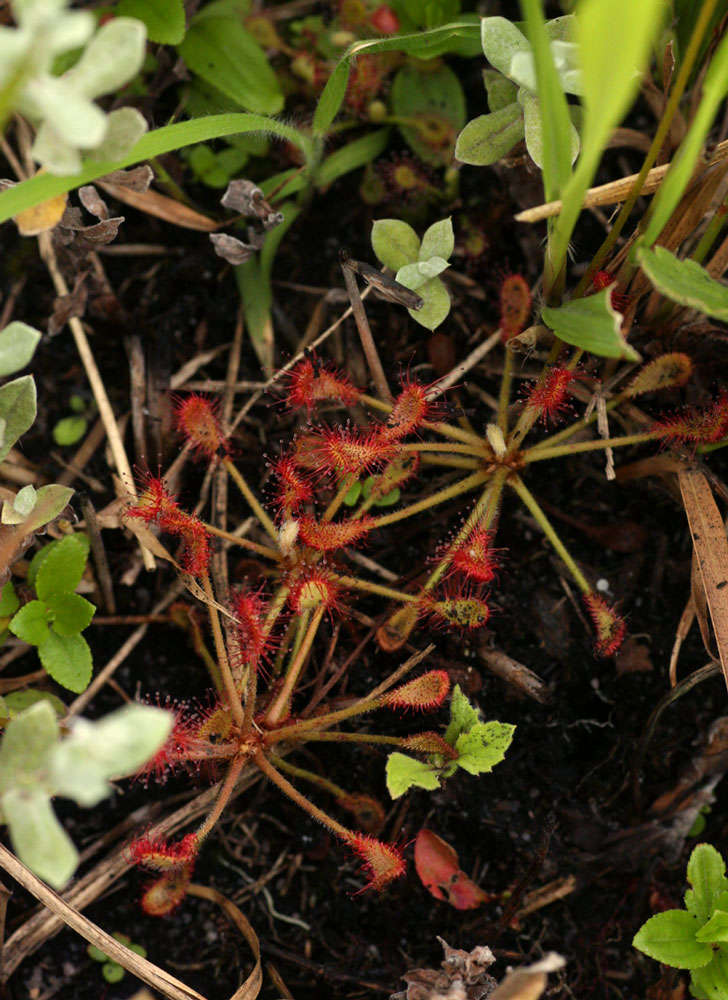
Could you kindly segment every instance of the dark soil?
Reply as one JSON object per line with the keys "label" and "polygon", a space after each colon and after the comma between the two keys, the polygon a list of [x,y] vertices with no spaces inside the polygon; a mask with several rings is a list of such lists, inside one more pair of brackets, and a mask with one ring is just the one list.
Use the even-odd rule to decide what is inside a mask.
{"label": "dark soil", "polygon": [[[542,462],[528,480],[538,499],[590,526],[639,524],[646,534],[632,552],[619,555],[571,524],[560,525],[565,541],[587,574],[606,583],[648,656],[646,671],[619,673],[614,660],[595,660],[589,630],[564,591],[559,564],[519,508],[505,500],[498,538],[503,554],[490,629],[474,638],[421,628],[413,638],[417,648],[434,641],[433,665],[445,665],[488,717],[517,724],[513,747],[493,774],[478,779],[461,774],[435,795],[417,791],[391,806],[384,784],[384,753],[323,745],[305,753],[304,764],[348,788],[376,796],[389,810],[386,831],[408,845],[425,825],[456,847],[462,868],[498,899],[476,911],[460,912],[428,895],[410,862],[407,875],[382,895],[356,894],[362,883],[355,862],[318,826],[263,783],[236,801],[203,852],[194,877],[238,902],[260,937],[265,962],[273,964],[296,999],[389,995],[407,969],[440,964],[438,935],[457,948],[488,944],[499,959],[495,973],[554,949],[568,960],[562,975],[552,978],[553,997],[643,997],[660,969],[630,947],[634,932],[654,910],[680,904],[690,838],[675,852],[665,842],[674,818],[651,819],[648,805],[674,785],[725,708],[725,686],[718,675],[665,710],[638,774],[633,771],[651,712],[668,689],[667,666],[678,620],[689,594],[691,547],[682,507],[667,484],[654,478],[607,484],[601,457],[584,456],[554,465]],[[231,341],[238,305],[233,275],[212,252],[206,236],[188,233],[128,209],[118,243],[164,244],[170,251],[161,257],[102,257],[118,306],[96,299],[88,313],[94,351],[117,414],[130,407],[125,337],[138,334],[159,384],[195,353]],[[108,931],[123,931],[146,947],[150,958],[211,999],[230,997],[250,968],[248,948],[212,904],[190,899],[163,921],[146,917],[136,903],[146,877],[134,872],[86,913]],[[485,299],[451,282],[455,308],[443,327],[457,361],[477,342],[475,329],[495,327],[497,279],[512,269],[528,270],[533,248],[512,222],[514,177],[490,171],[464,177],[462,212],[475,212],[485,228],[490,249],[469,268]],[[355,182],[343,181],[318,198],[284,242],[275,273],[288,282],[341,287],[338,248],[367,261],[371,212],[358,200]],[[129,997],[139,985],[128,977],[119,986],[106,985],[80,937],[64,931],[23,963],[6,988],[8,998],[72,1000]],[[114,677],[128,695],[206,699],[205,671],[178,630],[157,624]],[[62,470],[49,436],[73,392],[89,393],[69,335],[43,341],[33,364],[41,400],[39,421],[23,441],[23,453],[49,481]],[[378,534],[366,553],[404,576],[418,570],[464,513],[456,505]],[[176,778],[163,787],[124,786],[108,803],[89,813],[59,802],[58,811],[78,845],[85,847],[150,799],[165,806],[190,783]],[[409,369],[431,382],[427,334],[392,306],[376,303],[367,308],[387,370]],[[3,233],[6,276],[27,278],[13,314],[44,329],[53,305],[51,285],[30,241],[20,244],[7,226]],[[255,408],[235,443],[241,466],[253,482],[262,483],[267,471],[261,456],[274,453],[292,425],[270,398]],[[127,535],[104,532],[120,614],[146,612],[172,579],[169,569],[120,584],[135,548]],[[476,650],[485,641],[534,670],[552,689],[546,706],[523,697],[487,671]],[[316,301],[311,295],[277,286],[278,361],[289,357]],[[347,676],[343,690],[363,693],[404,659],[382,653],[372,641]],[[528,891],[573,875],[573,892],[512,924]],[[363,381],[364,369],[352,327],[346,326],[329,344],[330,354]],[[704,347],[684,340],[700,364],[697,383],[703,390],[716,382],[725,344]],[[126,626],[90,626],[95,663],[104,664],[130,631]],[[114,498],[102,449],[84,471],[104,488],[91,494],[98,510]],[[720,848],[728,833],[725,793],[720,787],[704,836]],[[694,627],[680,654],[681,677],[709,660]],[[32,899],[16,889],[8,913],[8,933],[21,925],[33,908]],[[364,635],[364,626],[349,618],[335,656],[339,663]],[[476,427],[490,412],[465,385],[459,395]],[[181,499],[194,504],[202,478],[199,469],[187,466]],[[162,454],[151,448],[146,462],[153,469],[176,454],[177,442],[167,433]],[[118,706],[118,695],[108,687],[88,709],[92,717]],[[239,378],[259,380],[260,368],[246,341]],[[582,254],[600,238],[597,224],[589,219],[578,235]],[[470,373],[467,382],[497,393],[497,378],[482,369]],[[225,378],[226,352],[199,372],[199,378]],[[384,612],[377,600],[361,600],[359,610],[376,618]],[[10,666],[18,674],[34,669],[31,655]],[[232,560],[233,583],[251,569]],[[412,731],[411,718],[394,720],[394,731]],[[282,995],[268,979],[262,997]],[[213,208],[210,192],[197,191],[201,203]],[[231,521],[245,512],[231,500]],[[429,474],[410,488],[414,497]],[[678,396],[653,404],[675,406]],[[710,467],[721,475],[718,455]]]}

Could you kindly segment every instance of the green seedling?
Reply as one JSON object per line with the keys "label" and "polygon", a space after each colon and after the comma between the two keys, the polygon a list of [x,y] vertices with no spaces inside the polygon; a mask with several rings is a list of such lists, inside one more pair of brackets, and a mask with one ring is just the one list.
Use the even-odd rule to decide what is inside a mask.
{"label": "green seedling", "polygon": [[72,414],[61,419],[53,428],[52,432],[54,440],[59,446],[71,446],[79,442],[88,429],[88,418],[92,409],[81,396],[75,394],[70,397],[69,404]]}
{"label": "green seedling", "polygon": [[[103,977],[108,983],[113,984],[122,980],[125,975],[125,969],[94,945],[89,945],[86,952],[93,961],[103,963],[101,971]],[[141,957],[146,959],[147,951],[143,946],[134,942],[125,933],[115,932],[112,936],[123,945]]]}
{"label": "green seedling", "polygon": [[659,913],[647,920],[634,937],[633,945],[648,956],[666,965],[690,971],[690,993],[698,1000],[726,1000],[728,996],[728,880],[725,876],[725,862],[717,850],[710,844],[700,844],[695,847],[688,862],[687,877],[691,887],[685,894],[685,909],[671,909]]}
{"label": "green seedling", "polygon": [[87,560],[89,544],[86,535],[78,533],[48,544],[38,551],[31,562],[27,581],[35,589],[36,598],[20,606],[12,581],[5,583],[0,600],[0,608],[7,616],[15,601],[17,608],[9,623],[9,630],[20,639],[36,647],[43,667],[52,678],[69,690],[78,693],[86,689],[91,678],[92,662],[91,652],[82,632],[89,624],[95,612],[95,606],[75,592],[81,580]]}

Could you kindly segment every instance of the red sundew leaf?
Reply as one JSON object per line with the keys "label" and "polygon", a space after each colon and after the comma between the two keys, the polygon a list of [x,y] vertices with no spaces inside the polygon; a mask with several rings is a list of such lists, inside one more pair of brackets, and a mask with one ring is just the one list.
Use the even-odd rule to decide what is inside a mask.
{"label": "red sundew leaf", "polygon": [[675,441],[680,444],[716,443],[728,434],[728,392],[723,392],[711,405],[703,409],[691,408],[657,422],[651,429],[665,441]]}
{"label": "red sundew leaf", "polygon": [[317,567],[309,567],[306,571],[297,573],[292,580],[286,582],[289,587],[288,604],[297,616],[323,605],[329,611],[338,609],[341,590],[341,586],[336,579],[325,569]]}
{"label": "red sundew leaf", "polygon": [[193,871],[193,865],[191,862],[175,870],[165,872],[160,878],[149,885],[141,899],[141,906],[145,913],[152,916],[164,916],[170,913],[183,901],[190,883]]}
{"label": "red sundew leaf", "polygon": [[374,519],[370,517],[363,517],[355,521],[329,522],[318,522],[309,517],[302,517],[299,522],[299,538],[305,544],[320,551],[329,551],[352,544],[360,540],[373,527]]}
{"label": "red sundew leaf", "polygon": [[450,679],[446,670],[434,670],[426,673],[389,692],[383,699],[383,704],[389,707],[420,710],[424,711],[433,709],[442,704],[450,690]]}
{"label": "red sundew leaf", "polygon": [[496,574],[497,564],[492,546],[493,532],[482,528],[476,528],[464,542],[455,549],[452,558],[451,566],[453,570],[459,571],[469,578],[483,584],[491,582]]}
{"label": "red sundew leaf", "polygon": [[570,395],[567,388],[578,376],[568,368],[552,367],[546,372],[544,377],[534,384],[526,397],[526,407],[540,411],[539,416],[540,420],[545,423],[551,420],[556,420],[570,405]]}
{"label": "red sundew leaf", "polygon": [[319,472],[329,474],[352,474],[361,475],[378,468],[383,464],[395,457],[396,451],[395,442],[391,441],[378,429],[363,432],[345,427],[320,429],[316,450]]}
{"label": "red sundew leaf", "polygon": [[213,402],[202,395],[193,394],[177,401],[176,408],[176,420],[178,429],[188,441],[195,453],[211,459],[221,452],[227,453],[228,443],[222,431],[222,427]]}
{"label": "red sundew leaf", "polygon": [[316,404],[323,401],[338,401],[348,406],[357,403],[362,393],[344,376],[333,368],[307,358],[293,368],[287,375],[287,404],[292,408],[305,408],[311,411]]}
{"label": "red sundew leaf", "polygon": [[277,479],[277,483],[273,497],[273,501],[276,507],[280,518],[285,520],[298,511],[302,504],[313,500],[313,490],[310,478],[299,468],[295,459],[292,455],[284,455],[273,464],[272,470]]}
{"label": "red sundew leaf", "polygon": [[449,902],[453,907],[460,910],[473,909],[496,898],[481,889],[460,869],[458,855],[448,843],[428,829],[421,829],[415,841],[415,867],[418,875],[423,884],[436,899]]}
{"label": "red sundew leaf", "polygon": [[583,602],[593,623],[595,631],[595,643],[594,650],[597,655],[606,658],[615,654],[621,646],[626,634],[626,623],[613,607],[609,606],[601,596],[595,593],[583,595]]}
{"label": "red sundew leaf", "polygon": [[427,393],[429,387],[421,385],[413,381],[407,381],[403,383],[401,391],[394,401],[393,407],[382,430],[382,436],[388,440],[396,441],[418,430],[424,421],[432,418],[434,406],[428,399]]}
{"label": "red sundew leaf", "polygon": [[367,877],[367,882],[361,891],[368,889],[380,891],[390,882],[402,876],[406,869],[406,864],[399,848],[381,841],[369,835],[352,833],[348,837],[344,838],[349,848],[363,860],[363,871]]}
{"label": "red sundew leaf", "polygon": [[531,294],[528,284],[521,275],[515,274],[506,277],[501,285],[500,294],[500,327],[505,341],[509,340],[521,333],[527,324],[531,309]]}
{"label": "red sundew leaf", "polygon": [[147,836],[140,837],[130,843],[128,848],[130,860],[152,870],[165,872],[180,869],[193,863],[199,849],[198,839],[195,834],[188,834],[180,841],[176,843],[170,843],[162,839],[153,839]]}

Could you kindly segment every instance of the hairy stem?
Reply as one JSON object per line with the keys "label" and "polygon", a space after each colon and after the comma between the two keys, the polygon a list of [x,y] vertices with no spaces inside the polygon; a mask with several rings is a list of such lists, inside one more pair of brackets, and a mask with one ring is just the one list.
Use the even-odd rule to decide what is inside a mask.
{"label": "hairy stem", "polygon": [[661,431],[651,431],[615,438],[597,439],[584,442],[579,442],[548,448],[541,448],[537,450],[530,449],[524,452],[522,456],[524,462],[529,463],[551,459],[585,452],[638,444],[657,439],[660,435]]}
{"label": "hairy stem", "polygon": [[254,756],[254,762],[266,777],[303,810],[338,836],[348,841],[352,836],[352,832],[312,803],[289,782],[271,763],[261,748]]}
{"label": "hairy stem", "polygon": [[227,654],[212,586],[209,576],[206,572],[202,578],[203,589],[207,600],[207,608],[214,640],[217,659],[227,701],[234,721],[236,725],[243,726],[244,716],[239,694],[233,678]]}
{"label": "hairy stem", "polygon": [[254,494],[240,472],[231,460],[226,457],[223,461],[226,469],[242,494],[266,531],[273,541],[277,544],[279,539],[278,532],[275,525]]}
{"label": "hairy stem", "polygon": [[322,619],[326,609],[322,604],[314,613],[301,643],[295,655],[286,672],[282,686],[266,713],[265,722],[267,726],[276,726],[280,720],[289,714],[292,696]]}
{"label": "hairy stem", "polygon": [[471,490],[487,480],[488,476],[485,471],[478,471],[448,487],[443,489],[420,501],[386,515],[376,518],[373,527],[378,528],[401,520],[440,504]]}

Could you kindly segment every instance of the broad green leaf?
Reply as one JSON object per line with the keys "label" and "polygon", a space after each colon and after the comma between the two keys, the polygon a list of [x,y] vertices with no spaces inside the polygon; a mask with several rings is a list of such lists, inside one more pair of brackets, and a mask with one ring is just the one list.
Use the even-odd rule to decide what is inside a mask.
{"label": "broad green leaf", "polygon": [[528,40],[522,32],[510,21],[502,17],[496,16],[484,18],[481,23],[481,40],[483,52],[486,58],[492,66],[506,77],[510,76],[510,68],[513,57],[519,53],[530,54],[531,50]]}
{"label": "broad green leaf", "polygon": [[9,627],[11,632],[24,642],[37,646],[44,642],[49,636],[48,617],[46,606],[42,601],[36,600],[27,603],[17,612],[11,621]]}
{"label": "broad green leaf", "polygon": [[59,736],[59,728],[55,713],[47,702],[38,702],[18,715],[9,722],[0,743],[0,794],[21,784],[38,784],[38,772],[46,768],[51,750]]}
{"label": "broad green leaf", "polygon": [[639,247],[636,252],[637,261],[655,288],[662,294],[671,300],[695,309],[709,316],[724,321],[728,321],[728,288],[713,278],[701,265],[690,259],[681,260],[666,248],[658,246],[651,250],[646,247]]}
{"label": "broad green leaf", "polygon": [[7,580],[0,591],[0,618],[5,618],[15,614],[20,605],[12,580]]}
{"label": "broad green leaf", "polygon": [[401,753],[395,752],[388,756],[386,768],[386,781],[388,790],[392,798],[398,798],[412,787],[419,787],[429,790],[436,790],[439,786],[438,772],[433,766]]}
{"label": "broad green leaf", "polygon": [[446,261],[450,258],[454,250],[454,235],[452,221],[450,217],[431,225],[424,233],[419,252],[419,261],[427,261],[434,257],[438,257]]}
{"label": "broad green leaf", "polygon": [[407,143],[421,160],[434,165],[445,165],[451,161],[457,135],[466,122],[465,98],[458,78],[450,68],[444,65],[436,69],[420,69],[412,65],[405,65],[395,76],[391,91],[392,111],[395,116],[414,123],[399,126]]}
{"label": "broad green leaf", "polygon": [[50,612],[52,626],[55,632],[62,636],[68,636],[78,634],[90,624],[96,609],[94,605],[76,593],[59,593],[50,595],[47,600],[47,606]]}
{"label": "broad green leaf", "polygon": [[570,157],[572,125],[565,96],[555,66],[541,6],[541,0],[523,0],[522,6],[525,14],[528,36],[535,64],[537,87],[542,113],[541,117],[543,140],[543,163],[542,168],[546,200],[557,198],[570,176]]}
{"label": "broad green leaf", "polygon": [[[31,513],[24,523],[24,530],[28,533],[35,531],[48,523],[58,516],[65,509],[74,493],[73,489],[59,484],[49,484],[38,489],[35,503]],[[88,542],[85,535],[79,533],[75,537],[83,540],[88,552]]]}
{"label": "broad green leaf", "polygon": [[[137,19],[125,17],[116,17],[101,26],[84,50],[77,63],[62,78],[72,86],[73,90],[87,98],[94,98],[120,90],[140,70],[146,50],[146,31],[144,25]],[[80,141],[81,146],[93,146],[97,143]]]}
{"label": "broad green leaf", "polygon": [[275,114],[283,110],[284,98],[278,80],[263,50],[236,17],[207,17],[193,20],[178,51],[191,71],[198,75],[248,110],[268,114]]}
{"label": "broad green leaf", "polygon": [[697,941],[710,943],[715,942],[728,942],[728,912],[718,909],[716,909],[706,924],[697,931],[696,936]]}
{"label": "broad green leaf", "polygon": [[87,422],[85,417],[75,415],[63,418],[54,426],[52,432],[54,440],[59,446],[69,446],[75,444],[82,438],[86,431],[87,427]]}
{"label": "broad green leaf", "polygon": [[614,309],[611,303],[611,292],[608,288],[596,294],[573,300],[557,308],[546,307],[542,308],[542,317],[545,323],[562,341],[599,356],[621,358],[632,361],[639,361],[639,355],[625,340],[621,332],[622,315]]}
{"label": "broad green leaf", "polygon": [[12,381],[0,387],[0,420],[3,432],[0,436],[0,461],[4,459],[17,441],[30,427],[35,420],[36,412],[36,389],[32,376],[26,375]]}
{"label": "broad green leaf", "polygon": [[472,775],[488,772],[498,763],[502,761],[513,737],[515,726],[494,721],[476,723],[469,731],[460,735],[456,741],[455,748],[458,752],[457,765]]}
{"label": "broad green leaf", "polygon": [[150,759],[165,742],[171,731],[174,719],[172,714],[156,707],[132,704],[118,710],[96,722],[80,719],[76,720],[70,735],[55,746],[51,754],[50,768],[53,786],[57,793],[72,799],[82,806],[92,806],[110,793],[109,780],[134,773]]}
{"label": "broad green leaf", "polygon": [[25,367],[31,360],[42,334],[34,328],[20,321],[13,321],[0,332],[0,377],[5,377]]}
{"label": "broad green leaf", "polygon": [[40,173],[0,193],[0,222],[13,217],[28,208],[104,176],[109,173],[190,145],[232,135],[254,133],[272,135],[290,142],[308,155],[311,144],[307,136],[295,128],[264,115],[238,113],[213,115],[162,127],[144,135],[122,159],[117,161],[87,161],[78,173],[59,176]]}
{"label": "broad green leaf", "polygon": [[713,954],[710,945],[696,941],[695,936],[700,924],[695,917],[683,910],[668,910],[657,914],[644,923],[633,939],[633,946],[654,959],[676,968],[691,969],[706,965],[711,961]]}
{"label": "broad green leaf", "polygon": [[183,0],[121,0],[116,9],[118,14],[139,19],[145,24],[149,40],[156,43],[172,45],[178,45],[184,37],[185,29],[185,13]]}
{"label": "broad green leaf", "polygon": [[2,796],[0,802],[8,827],[13,848],[21,862],[55,889],[63,889],[78,865],[78,854],[72,842],[54,814],[49,796],[39,788],[8,789]]}
{"label": "broad green leaf", "polygon": [[102,974],[104,978],[108,983],[113,984],[120,982],[125,977],[125,969],[120,965],[113,961],[107,961],[102,968]]}
{"label": "broad green leaf", "polygon": [[390,128],[383,128],[372,132],[347,144],[334,152],[325,159],[316,173],[315,178],[315,183],[318,188],[326,187],[342,176],[372,161],[386,149],[390,132]]}
{"label": "broad green leaf", "polygon": [[726,868],[724,860],[720,854],[712,845],[703,843],[696,846],[692,852],[687,867],[687,874],[688,880],[694,891],[694,898],[695,912],[701,925],[707,921],[713,912],[715,899],[728,888],[725,877]]}
{"label": "broad green leaf", "polygon": [[348,84],[351,61],[361,54],[391,51],[400,51],[424,59],[433,58],[448,50],[454,39],[476,39],[479,33],[478,21],[468,20],[466,15],[462,20],[425,31],[379,39],[358,41],[349,46],[332,73],[319,99],[313,119],[313,136],[320,138],[326,135],[344,100]]}
{"label": "broad green leaf", "polygon": [[92,676],[92,659],[90,650],[84,638],[79,635],[61,636],[50,630],[48,636],[38,647],[38,655],[45,670],[55,681],[67,689],[77,694],[82,692],[87,688]]}
{"label": "broad green leaf", "polygon": [[467,732],[480,722],[480,712],[470,704],[459,685],[455,685],[451,696],[450,709],[450,721],[444,739],[453,747],[461,733]]}
{"label": "broad green leaf", "polygon": [[514,146],[524,138],[524,119],[523,110],[516,101],[488,114],[480,116],[470,121],[460,133],[455,146],[455,158],[464,163],[476,166],[486,166],[496,162],[509,153]]}
{"label": "broad green leaf", "polygon": [[484,69],[482,73],[487,95],[489,111],[494,112],[500,110],[516,101],[517,86],[496,70]]}
{"label": "broad green leaf", "polygon": [[397,272],[396,279],[399,283],[415,292],[431,279],[443,272],[450,265],[440,257],[434,257],[430,259],[406,265]]}
{"label": "broad green leaf", "polygon": [[55,695],[49,692],[32,689],[24,689],[24,690],[12,692],[6,695],[4,700],[12,718],[16,716],[38,702],[47,702],[59,718],[65,716],[67,709],[65,704]]}
{"label": "broad green leaf", "polygon": [[428,329],[433,330],[442,323],[449,313],[451,306],[451,302],[448,291],[443,283],[438,277],[429,280],[423,285],[417,288],[417,294],[423,299],[423,305],[419,310],[408,309],[409,315],[421,325]]}
{"label": "broad green leaf", "polygon": [[[518,93],[518,101],[523,110],[526,147],[529,155],[536,165],[542,168],[544,159],[544,142],[542,112],[540,101],[536,96],[521,88]],[[579,135],[570,119],[570,158],[572,165],[579,154]]]}
{"label": "broad green leaf", "polygon": [[377,257],[383,265],[396,271],[408,264],[418,260],[420,245],[420,240],[413,228],[406,223],[396,219],[380,219],[373,223],[371,238],[372,247]]}
{"label": "broad green leaf", "polygon": [[56,544],[40,566],[35,577],[35,589],[39,598],[44,601],[54,594],[74,592],[82,577],[86,562],[88,550],[85,542],[74,535],[67,535]]}
{"label": "broad green leaf", "polygon": [[700,100],[688,131],[671,163],[670,168],[652,203],[650,218],[642,240],[643,245],[650,246],[655,242],[677,205],[690,179],[716,115],[728,92],[728,34],[724,34],[714,53],[709,67],[702,83]]}

